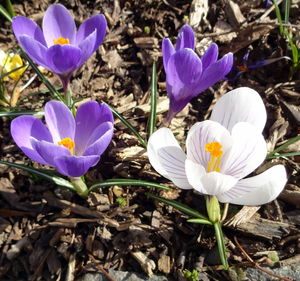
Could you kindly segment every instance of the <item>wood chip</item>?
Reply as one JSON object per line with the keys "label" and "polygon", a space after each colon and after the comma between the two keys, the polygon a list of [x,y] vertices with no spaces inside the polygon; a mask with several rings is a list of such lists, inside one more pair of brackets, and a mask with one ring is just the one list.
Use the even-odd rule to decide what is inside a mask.
{"label": "wood chip", "polygon": [[163,255],[159,258],[158,263],[158,270],[166,274],[169,274],[171,271],[171,262],[170,257],[166,255]]}
{"label": "wood chip", "polygon": [[153,276],[153,271],[156,267],[155,262],[151,259],[150,259],[143,253],[139,251],[137,252],[130,252],[130,253],[140,265],[141,267],[144,271],[149,277]]}

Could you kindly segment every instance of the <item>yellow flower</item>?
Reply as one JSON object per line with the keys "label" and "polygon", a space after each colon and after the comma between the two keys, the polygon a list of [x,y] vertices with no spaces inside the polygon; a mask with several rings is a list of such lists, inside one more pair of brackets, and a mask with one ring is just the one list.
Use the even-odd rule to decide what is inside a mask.
{"label": "yellow flower", "polygon": [[[3,71],[3,73],[6,73],[14,70],[15,69],[20,67],[24,65],[23,64],[21,57],[17,54],[11,53],[5,53],[4,51],[0,50],[0,71]],[[18,80],[25,70],[25,68],[22,68],[18,70],[13,72],[10,74],[8,75],[14,80]]]}

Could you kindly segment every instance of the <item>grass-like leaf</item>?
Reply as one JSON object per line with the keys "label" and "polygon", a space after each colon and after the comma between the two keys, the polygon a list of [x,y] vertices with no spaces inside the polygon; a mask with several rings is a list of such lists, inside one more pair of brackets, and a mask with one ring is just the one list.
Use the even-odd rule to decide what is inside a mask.
{"label": "grass-like leaf", "polygon": [[8,11],[0,4],[0,14],[2,14],[8,21],[12,22],[12,18]]}
{"label": "grass-like leaf", "polygon": [[65,187],[75,192],[75,190],[71,182],[61,177],[56,176],[49,173],[51,171],[45,171],[31,167],[24,165],[13,163],[5,161],[0,161],[0,164],[2,164],[13,167],[19,169],[23,170],[41,177],[59,186]]}
{"label": "grass-like leaf", "polygon": [[[300,140],[300,135],[294,137],[283,144],[275,149],[267,155],[267,159],[271,159],[281,157],[280,155],[286,154],[290,154],[289,153],[285,153],[278,155],[274,155],[277,153],[283,150],[292,144]],[[286,156],[295,156],[293,155],[283,155]],[[289,152],[292,153],[299,153],[297,152]]]}
{"label": "grass-like leaf", "polygon": [[211,221],[204,219],[195,218],[193,219],[188,219],[187,222],[193,223],[204,224],[211,225],[212,227],[213,223]]}
{"label": "grass-like leaf", "polygon": [[203,215],[199,212],[182,203],[178,202],[174,200],[167,199],[159,196],[157,196],[151,193],[146,193],[147,196],[151,198],[159,201],[171,206],[185,214],[186,214],[195,218],[201,219],[209,221],[207,217]]}
{"label": "grass-like leaf", "polygon": [[221,225],[218,221],[217,223],[214,223],[215,234],[217,242],[219,253],[222,264],[223,265],[225,270],[228,270],[229,267],[227,259],[226,248],[224,241],[224,238]]}
{"label": "grass-like leaf", "polygon": [[6,0],[6,6],[9,13],[12,18],[15,17],[15,14],[13,6],[10,0]]}
{"label": "grass-like leaf", "polygon": [[105,103],[112,111],[115,116],[116,117],[135,135],[143,147],[145,148],[147,147],[147,143],[146,142],[141,136],[135,128],[128,122],[126,118],[125,118],[114,109],[112,107]]}
{"label": "grass-like leaf", "polygon": [[293,152],[283,153],[275,155],[273,155],[267,158],[269,159],[273,159],[283,157],[289,157],[296,156],[300,155],[300,151],[296,151],[298,152]]}
{"label": "grass-like leaf", "polygon": [[62,96],[56,89],[48,80],[42,73],[38,68],[36,65],[26,53],[22,50],[22,53],[23,55],[26,59],[30,65],[34,70],[40,79],[45,85],[53,96],[57,99],[63,102],[65,102],[64,98]]}
{"label": "grass-like leaf", "polygon": [[25,115],[42,116],[44,115],[44,111],[27,111],[11,112],[1,111],[0,113],[0,117],[15,117]]}
{"label": "grass-like leaf", "polygon": [[156,126],[156,119],[157,101],[157,79],[156,62],[153,62],[152,70],[151,85],[151,103],[150,116],[148,124],[148,139],[155,130]]}
{"label": "grass-like leaf", "polygon": [[129,179],[110,179],[99,183],[95,184],[89,188],[89,192],[91,192],[95,190],[96,189],[104,187],[108,187],[116,185],[125,186],[136,186],[149,187],[153,187],[166,190],[171,190],[171,188],[158,184],[151,182],[139,180]]}

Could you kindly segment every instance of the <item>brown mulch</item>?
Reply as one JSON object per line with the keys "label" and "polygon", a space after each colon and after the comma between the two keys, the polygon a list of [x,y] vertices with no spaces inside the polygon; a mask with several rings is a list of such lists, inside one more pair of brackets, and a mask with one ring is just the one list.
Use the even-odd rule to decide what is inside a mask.
{"label": "brown mulch", "polygon": [[[87,202],[69,191],[46,182],[25,172],[0,165],[0,280],[71,280],[88,271],[99,271],[99,264],[106,270],[111,269],[164,274],[183,281],[181,269],[196,269],[213,280],[232,280],[228,272],[221,270],[213,229],[205,226],[186,223],[187,217],[172,208],[148,199],[145,194],[147,188],[135,187],[115,187],[102,189],[90,195]],[[86,100],[90,99],[108,103],[129,120],[145,138],[149,111],[150,85],[152,61],[158,61],[158,88],[160,109],[157,116],[159,126],[167,111],[165,77],[161,57],[161,39],[168,36],[174,43],[179,28],[195,16],[191,1],[184,0],[86,1],[61,1],[74,15],[78,24],[93,14],[103,13],[108,21],[108,31],[104,44],[74,76],[71,86],[76,98]],[[243,217],[233,217],[241,210],[240,206],[230,206],[228,218],[233,218],[224,228],[229,255],[229,263],[241,268],[255,266],[243,253],[241,248],[262,267],[272,265],[269,254],[275,251],[281,261],[275,265],[286,265],[298,259],[300,254],[299,209],[300,203],[299,156],[266,161],[257,172],[261,172],[275,163],[283,163],[288,171],[289,181],[284,191],[277,200],[256,209],[244,209]],[[221,81],[200,95],[172,122],[171,127],[179,140],[184,140],[187,130],[196,122],[208,117],[216,100],[231,89],[243,86],[252,87],[261,94],[267,108],[268,118],[264,133],[270,151],[299,133],[300,73],[290,77],[290,61],[282,60],[273,64],[246,72],[233,82]],[[213,0],[203,18],[195,28],[199,54],[212,41],[219,43],[221,56],[231,50],[235,55],[235,65],[240,65],[244,54],[250,48],[249,64],[265,58],[292,55],[286,43],[280,36],[273,11],[267,14],[262,1],[234,1],[239,4],[240,12],[228,5],[229,1]],[[173,186],[151,168],[143,149],[133,135],[120,121],[116,119],[114,139],[99,164],[88,172],[87,179],[89,184],[112,178],[130,178],[147,180]],[[11,118],[0,118],[0,160],[40,166],[26,158],[11,140],[9,129]],[[47,88],[36,79],[29,87],[23,91],[19,99],[21,108],[25,110],[41,110],[46,101],[51,98],[49,94],[27,95]],[[39,22],[51,1],[27,1],[14,1],[17,14],[28,16]],[[205,200],[191,191],[174,190],[170,192],[149,190],[171,199],[176,199],[205,213]],[[6,50],[17,46],[8,21],[0,21],[0,49]],[[299,7],[292,6],[290,22],[299,25]],[[46,76],[54,85],[59,86],[59,80],[47,71]],[[25,83],[35,73],[29,69],[21,80]],[[299,151],[299,142],[284,152]],[[126,206],[120,206],[116,200],[120,196],[125,199]],[[299,30],[293,30],[299,36]]]}

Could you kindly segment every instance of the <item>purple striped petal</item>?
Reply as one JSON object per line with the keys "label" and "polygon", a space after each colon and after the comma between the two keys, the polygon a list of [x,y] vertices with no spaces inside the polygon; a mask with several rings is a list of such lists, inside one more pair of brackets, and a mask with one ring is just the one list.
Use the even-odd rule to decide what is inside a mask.
{"label": "purple striped petal", "polygon": [[90,35],[95,31],[96,31],[96,39],[93,43],[89,42],[92,44],[92,53],[97,50],[101,43],[103,42],[106,32],[107,23],[105,18],[104,15],[100,14],[92,17],[81,24],[78,30],[76,38],[76,45],[81,45],[82,41],[83,41]]}
{"label": "purple striped petal", "polygon": [[161,128],[152,134],[148,142],[147,151],[150,163],[158,173],[170,180],[178,187],[184,189],[191,189],[192,187],[189,183],[187,177],[186,178],[185,165],[186,155],[182,150],[170,129],[166,128]]}
{"label": "purple striped petal", "polygon": [[91,156],[62,156],[55,158],[54,163],[55,161],[55,168],[62,174],[68,176],[75,177],[79,177],[83,175],[87,172],[90,167],[95,166],[99,161],[101,156],[97,156],[93,155]]}
{"label": "purple striped petal", "polygon": [[74,46],[68,45],[62,45],[56,44],[58,45],[54,45],[47,50],[47,52],[45,60],[46,60],[48,65],[49,65],[49,69],[58,74],[65,76],[67,76],[75,70],[78,66],[80,62],[82,53],[80,49]]}
{"label": "purple striped petal", "polygon": [[165,71],[167,71],[167,66],[169,59],[175,52],[174,46],[168,38],[164,38],[162,42],[162,48],[163,62]]}
{"label": "purple striped petal", "polygon": [[19,42],[19,37],[22,35],[26,35],[37,41],[43,45],[46,46],[46,44],[43,33],[41,29],[36,23],[29,19],[25,17],[21,16],[18,16],[13,18],[12,25],[13,31],[15,35]]}
{"label": "purple striped petal", "polygon": [[50,69],[47,60],[46,61],[47,48],[39,42],[32,38],[26,35],[20,35],[18,40],[24,50],[33,61],[39,65],[44,67],[48,69]]}
{"label": "purple striped petal", "polygon": [[33,138],[40,141],[45,140],[43,141],[52,142],[52,138],[50,133],[46,127],[41,120],[32,116],[21,116],[14,119],[11,123],[11,134],[13,138],[16,143],[25,154],[30,158],[35,161],[46,165],[48,164],[39,154],[32,146],[31,139]]}
{"label": "purple striped petal", "polygon": [[109,122],[106,122],[101,124],[94,130],[92,134],[89,138],[87,145],[87,149],[85,151],[83,155],[85,156],[90,155],[101,155],[106,149],[110,143],[112,139],[113,133],[113,123]]}
{"label": "purple striped petal", "polygon": [[76,123],[75,144],[76,142],[75,153],[77,155],[82,155],[85,151],[89,143],[89,138],[94,132],[102,123],[109,122],[113,123],[113,116],[111,111],[106,104],[100,104],[94,101],[90,101],[83,104],[78,108],[76,116]]}
{"label": "purple striped petal", "polygon": [[[71,112],[65,104],[61,102],[52,100],[46,103],[45,108],[45,118],[47,126],[50,131],[53,138],[53,143],[57,144],[60,141],[65,138],[70,138],[74,141],[75,129],[75,121],[73,116]],[[75,145],[77,145],[76,143],[75,141]]]}
{"label": "purple striped petal", "polygon": [[231,70],[233,62],[233,57],[232,53],[228,53],[228,54],[223,57],[223,58],[212,64],[207,68],[205,70],[201,78],[201,82],[199,83],[197,88],[195,92],[196,92],[196,95],[201,92],[202,92],[220,80],[224,78],[227,73]]}
{"label": "purple striped petal", "polygon": [[70,151],[66,148],[63,146],[57,145],[49,142],[43,141],[32,140],[31,142],[34,149],[35,149],[48,165],[54,167],[55,165],[54,158],[66,155],[70,155]]}
{"label": "purple striped petal", "polygon": [[212,64],[216,62],[218,57],[218,45],[214,43],[212,43],[206,51],[201,58],[202,64],[203,72]]}
{"label": "purple striped petal", "polygon": [[265,159],[267,152],[267,148],[266,143],[262,134],[256,127],[249,123],[245,122],[238,122],[233,128],[231,134],[233,142],[230,152],[222,158],[221,167],[222,172],[240,179],[246,176],[255,170]]}
{"label": "purple striped petal", "polygon": [[222,194],[218,195],[219,201],[223,203],[229,203],[241,205],[258,205],[265,204],[277,198],[283,189],[287,181],[287,176],[285,168],[283,165],[276,165],[267,170],[259,175],[241,180],[230,190]]}
{"label": "purple striped petal", "polygon": [[168,78],[166,79],[167,85],[167,90],[168,96],[170,100],[170,107],[168,116],[168,120],[172,119],[173,116],[183,109],[192,98],[198,93],[196,88],[201,78],[202,68],[202,64],[200,59],[195,52],[190,49],[184,49],[177,52],[170,57],[168,64],[166,73]]}
{"label": "purple striped petal", "polygon": [[190,26],[186,25],[179,30],[178,36],[176,44],[176,51],[178,51],[184,48],[189,48],[193,50],[194,50],[195,46],[195,37],[193,29]]}
{"label": "purple striped petal", "polygon": [[63,5],[59,4],[54,4],[50,5],[45,14],[43,20],[43,31],[46,42],[48,47],[54,46],[54,40],[56,40],[60,37],[70,40],[70,44],[75,44],[76,36],[76,28],[74,20],[69,12]]}
{"label": "purple striped petal", "polygon": [[96,43],[97,36],[97,32],[96,30],[93,32],[86,38],[82,41],[80,43],[78,46],[82,52],[80,61],[77,66],[81,66],[84,62],[88,60],[91,55],[92,55],[94,51],[94,47]]}

